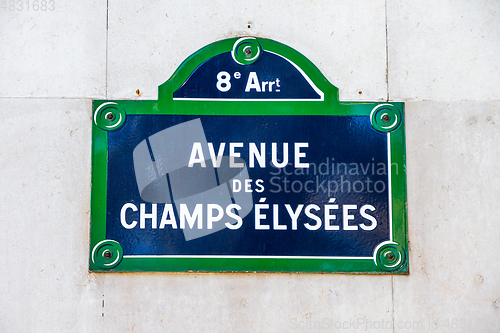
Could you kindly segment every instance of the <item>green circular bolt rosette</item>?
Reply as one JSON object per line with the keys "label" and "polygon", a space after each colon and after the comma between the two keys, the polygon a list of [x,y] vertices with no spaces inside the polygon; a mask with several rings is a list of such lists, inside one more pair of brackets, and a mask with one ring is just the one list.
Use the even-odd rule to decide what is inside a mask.
{"label": "green circular bolt rosette", "polygon": [[117,103],[113,102],[107,102],[100,105],[97,109],[94,114],[94,123],[100,128],[107,131],[111,131],[119,129],[125,123],[126,115],[124,108],[119,107]]}
{"label": "green circular bolt rosette", "polygon": [[96,264],[99,268],[106,269],[110,269],[118,266],[123,258],[123,250],[121,245],[117,242],[113,240],[105,240],[98,243],[93,249],[91,258],[92,262]]}
{"label": "green circular bolt rosette", "polygon": [[371,113],[370,118],[372,125],[377,131],[384,132],[390,132],[398,128],[401,123],[402,119],[402,115],[398,108],[391,104],[380,104],[373,109]]}
{"label": "green circular bolt rosette", "polygon": [[406,261],[406,253],[403,248],[399,245],[395,243],[390,243],[384,245],[379,248],[376,254],[376,263],[382,270],[387,271],[397,271],[405,265]]}
{"label": "green circular bolt rosette", "polygon": [[246,65],[250,64],[254,62],[258,59],[261,54],[262,50],[260,43],[256,39],[252,37],[245,37],[237,40],[233,46],[232,55],[233,59],[238,63],[242,65]]}

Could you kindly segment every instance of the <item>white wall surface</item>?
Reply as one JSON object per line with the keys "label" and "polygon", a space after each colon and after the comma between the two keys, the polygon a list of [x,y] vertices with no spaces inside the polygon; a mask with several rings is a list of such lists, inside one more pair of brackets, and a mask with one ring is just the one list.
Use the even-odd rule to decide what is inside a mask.
{"label": "white wall surface", "polygon": [[[0,132],[3,143],[0,147],[0,261],[0,332],[324,332],[500,332],[500,152],[500,0],[411,1],[377,0],[357,1],[161,1],[119,0],[74,2],[57,0],[45,10],[0,7]],[[376,276],[288,274],[93,274],[88,272],[91,118],[91,99],[157,99],[157,89],[187,56],[213,41],[240,35],[252,35],[274,39],[296,49],[310,59],[340,91],[341,100],[406,101],[406,109],[410,269],[410,276]]]}

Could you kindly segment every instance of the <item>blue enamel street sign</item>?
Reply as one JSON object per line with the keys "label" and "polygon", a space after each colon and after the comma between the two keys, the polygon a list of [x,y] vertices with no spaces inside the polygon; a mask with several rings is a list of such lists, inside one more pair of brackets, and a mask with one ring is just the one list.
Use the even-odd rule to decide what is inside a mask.
{"label": "blue enamel street sign", "polygon": [[404,128],[404,103],[338,102],[338,92],[304,56],[282,44],[269,40],[247,37],[220,41],[203,48],[187,59],[167,82],[160,87],[158,101],[94,101],[90,265],[92,271],[255,271],[372,273],[407,274],[408,270]]}

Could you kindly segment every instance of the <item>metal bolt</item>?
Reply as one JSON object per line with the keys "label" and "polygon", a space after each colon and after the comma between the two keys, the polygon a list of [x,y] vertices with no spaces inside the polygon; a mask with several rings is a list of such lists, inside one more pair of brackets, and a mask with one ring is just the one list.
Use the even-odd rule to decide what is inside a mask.
{"label": "metal bolt", "polygon": [[107,250],[104,252],[104,257],[107,259],[109,259],[113,256],[112,255],[111,251]]}
{"label": "metal bolt", "polygon": [[395,258],[394,254],[390,253],[387,255],[387,257],[389,260],[393,260]]}
{"label": "metal bolt", "polygon": [[390,118],[387,114],[382,116],[382,120],[385,122],[387,122],[391,119]]}
{"label": "metal bolt", "polygon": [[252,54],[252,50],[249,48],[248,47],[245,51],[246,55],[249,56]]}
{"label": "metal bolt", "polygon": [[106,116],[106,119],[112,121],[114,119],[114,115],[112,113],[108,113]]}

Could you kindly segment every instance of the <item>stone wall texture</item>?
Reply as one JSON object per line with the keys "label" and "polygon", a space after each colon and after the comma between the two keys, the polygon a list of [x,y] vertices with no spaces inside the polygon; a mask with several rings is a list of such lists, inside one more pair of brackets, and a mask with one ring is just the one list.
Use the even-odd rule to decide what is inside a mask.
{"label": "stone wall texture", "polygon": [[[0,332],[415,332],[500,332],[500,43],[500,0],[401,0],[215,1],[93,0],[74,2],[64,0],[32,1],[0,1],[0,133],[3,143],[0,147]],[[166,81],[185,58],[207,44],[229,37],[248,35],[269,38],[291,46],[309,58],[340,91],[341,101],[402,101],[406,103],[407,164],[410,272],[409,276],[367,276],[324,274],[189,274],[156,273],[96,274],[88,272],[92,99],[157,99],[157,86]]]}

